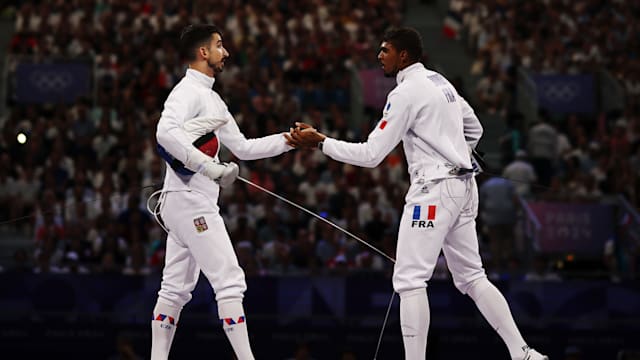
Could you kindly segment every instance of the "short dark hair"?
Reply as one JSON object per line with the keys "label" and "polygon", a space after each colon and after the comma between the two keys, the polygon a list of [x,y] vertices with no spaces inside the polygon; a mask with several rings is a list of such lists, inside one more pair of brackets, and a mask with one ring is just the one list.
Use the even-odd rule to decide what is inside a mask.
{"label": "short dark hair", "polygon": [[195,60],[196,56],[196,49],[201,46],[207,44],[211,39],[211,34],[217,33],[222,37],[222,32],[215,25],[209,24],[192,24],[184,28],[180,36],[180,49],[183,57],[189,60]]}
{"label": "short dark hair", "polygon": [[423,54],[423,48],[421,35],[415,29],[407,27],[403,27],[401,28],[391,29],[384,34],[383,41],[391,43],[398,52],[406,50],[409,56],[409,60],[413,62],[421,61],[420,60]]}

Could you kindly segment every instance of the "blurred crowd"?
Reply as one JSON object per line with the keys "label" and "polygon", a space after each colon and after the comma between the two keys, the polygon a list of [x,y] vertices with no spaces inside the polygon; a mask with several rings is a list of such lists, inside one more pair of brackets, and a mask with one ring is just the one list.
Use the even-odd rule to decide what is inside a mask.
{"label": "blurred crowd", "polygon": [[575,74],[607,70],[620,81],[633,105],[637,105],[640,92],[640,65],[637,58],[640,4],[633,1],[586,0],[574,1],[553,0],[543,1],[529,1],[493,0],[485,1],[453,0],[450,4],[452,17],[464,29],[454,34],[460,37],[464,33],[467,46],[472,50],[476,58],[471,70],[472,74],[480,77],[476,90],[482,106],[491,111],[515,108],[516,78],[518,68],[540,74]]}
{"label": "blurred crowd", "polygon": [[[126,274],[145,274],[162,269],[165,234],[145,208],[148,196],[161,185],[165,163],[156,155],[155,130],[165,98],[186,70],[179,53],[178,40],[180,32],[188,23],[215,23],[222,29],[226,47],[231,55],[224,72],[219,76],[215,89],[222,95],[247,138],[285,131],[299,119],[319,126],[325,133],[348,140],[358,140],[369,132],[369,123],[358,127],[348,123],[351,72],[374,63],[378,43],[386,28],[401,25],[403,3],[382,1],[174,1],[146,2],[81,0],[64,2],[21,1],[15,12],[15,34],[11,40],[9,53],[16,56],[74,58],[95,58],[96,99],[79,99],[73,104],[36,105],[24,106],[14,102],[5,118],[0,145],[0,218],[5,219],[38,214],[33,218],[6,225],[33,235],[34,248],[16,251],[14,258],[15,268],[39,272],[122,272]],[[371,171],[344,166],[312,152],[294,151],[273,159],[241,163],[242,174],[257,184],[283,195],[362,236],[391,255],[406,182],[402,154],[392,154],[379,169]],[[340,232],[279,201],[240,182],[222,192],[220,206],[241,263],[248,275],[343,272],[361,269],[387,271],[391,266]],[[26,144],[16,143],[16,133],[28,134]],[[237,161],[229,152],[220,155],[224,161]]]}
{"label": "blurred crowd", "polygon": [[[165,97],[186,71],[177,49],[179,33],[188,23],[214,23],[220,27],[231,57],[215,85],[248,139],[286,130],[298,119],[315,125],[328,135],[354,142],[365,138],[380,112],[372,113],[362,124],[350,121],[351,81],[354,71],[375,66],[377,46],[385,29],[402,24],[404,1],[305,0],[301,1],[168,1],[79,0],[19,2],[15,8],[15,30],[8,53],[36,58],[54,57],[95,60],[96,99],[79,99],[73,104],[25,106],[14,103],[5,116],[0,144],[0,219],[38,214],[35,218],[7,225],[34,236],[34,248],[18,250],[14,257],[15,268],[39,272],[116,272],[136,275],[156,272],[162,269],[165,234],[146,210],[147,199],[163,179],[165,165],[156,154],[155,129]],[[501,173],[519,182],[479,177],[481,200],[479,231],[490,271],[510,271],[530,280],[552,280],[557,278],[546,258],[539,256],[529,266],[521,263],[524,246],[516,247],[517,197],[588,201],[610,194],[624,193],[636,208],[640,203],[640,133],[638,40],[638,3],[622,1],[483,1],[453,0],[451,6],[463,25],[462,32],[476,59],[470,72],[479,78],[474,96],[477,112],[497,113],[506,120],[508,130],[501,139]],[[293,151],[273,159],[240,163],[242,176],[339,224],[393,257],[397,229],[408,181],[403,153],[399,147],[376,169],[361,169],[332,161],[316,151]],[[344,234],[257,189],[238,182],[221,193],[220,207],[240,262],[248,275],[365,272],[389,272],[392,264]],[[624,110],[592,116],[572,114],[563,117],[540,110],[537,124],[527,124],[515,103],[517,68],[543,73],[578,73],[603,68],[618,78],[627,93]],[[618,243],[609,246],[607,262],[615,262]],[[443,258],[434,276],[448,278]],[[29,135],[25,145],[15,142],[18,131]],[[225,150],[219,155],[223,161],[238,161]]]}
{"label": "blurred crowd", "polygon": [[[500,140],[502,177],[520,180],[516,183],[495,178],[486,182],[481,220],[485,221],[487,237],[500,239],[494,252],[508,251],[510,241],[505,239],[513,238],[514,210],[518,205],[506,200],[514,194],[529,198],[578,202],[602,200],[605,195],[622,194],[636,210],[640,207],[640,64],[637,56],[640,44],[640,3],[632,1],[559,1],[524,1],[494,0],[488,1],[452,0],[450,4],[450,13],[445,23],[446,35],[463,40],[475,59],[469,73],[479,79],[474,90],[476,110],[495,114],[506,122],[506,131]],[[539,109],[536,122],[527,122],[518,107],[518,71],[530,74],[597,74],[603,70],[617,80],[624,93],[623,105],[620,109],[592,114],[559,114]],[[640,257],[637,240],[622,240],[622,236],[629,233],[628,226],[629,215],[621,211],[615,215],[616,235],[606,243],[603,254],[604,266],[613,273],[632,272]],[[625,269],[616,269],[625,262]]]}

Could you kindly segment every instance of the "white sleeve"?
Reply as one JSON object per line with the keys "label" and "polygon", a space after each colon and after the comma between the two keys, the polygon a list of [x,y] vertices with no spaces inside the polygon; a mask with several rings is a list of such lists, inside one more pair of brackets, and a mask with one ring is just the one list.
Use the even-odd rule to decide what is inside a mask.
{"label": "white sleeve", "polygon": [[212,159],[200,151],[193,145],[183,127],[185,119],[191,116],[194,108],[197,104],[191,104],[187,101],[196,97],[185,96],[181,96],[181,91],[173,91],[166,100],[162,114],[157,127],[156,137],[159,144],[172,156],[183,163],[189,169],[193,171],[199,171],[202,165],[206,162]]}
{"label": "white sleeve", "polygon": [[457,96],[460,101],[463,119],[463,127],[465,139],[468,145],[472,148],[476,147],[483,133],[483,129],[481,124],[478,118],[471,107],[464,98],[459,95]]}
{"label": "white sleeve", "polygon": [[285,133],[279,133],[253,139],[247,139],[240,130],[235,120],[229,112],[227,112],[228,122],[217,130],[216,133],[222,144],[228,148],[235,156],[242,160],[253,160],[277,156],[294,148],[286,144]]}
{"label": "white sleeve", "polygon": [[375,167],[380,164],[385,157],[396,147],[411,126],[414,119],[410,115],[410,104],[406,96],[399,93],[392,93],[388,97],[387,104],[392,104],[388,111],[383,114],[383,118],[379,121],[374,130],[370,133],[366,142],[360,143],[352,143],[330,138],[326,138],[323,143],[323,152],[330,157],[338,161],[362,167]]}

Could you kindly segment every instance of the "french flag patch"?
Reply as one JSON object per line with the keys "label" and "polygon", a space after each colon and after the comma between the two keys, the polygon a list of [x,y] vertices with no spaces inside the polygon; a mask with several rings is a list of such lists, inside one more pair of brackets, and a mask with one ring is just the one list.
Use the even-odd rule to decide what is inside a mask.
{"label": "french flag patch", "polygon": [[435,226],[434,222],[436,218],[436,209],[437,209],[436,205],[428,205],[426,213],[426,220],[422,217],[424,216],[421,205],[415,205],[413,209],[412,220],[411,227],[426,228],[434,228]]}
{"label": "french flag patch", "polygon": [[379,128],[382,130],[386,127],[387,123],[387,121],[386,120],[382,120],[380,123]]}
{"label": "french flag patch", "polygon": [[241,316],[239,317],[238,317],[237,321],[232,318],[225,318],[221,319],[222,323],[228,325],[234,325],[242,323],[246,322],[245,321],[245,316]]}
{"label": "french flag patch", "polygon": [[166,318],[167,319],[168,319],[169,324],[174,325],[175,325],[175,320],[173,317],[163,314],[158,314],[153,320],[164,322]]}
{"label": "french flag patch", "polygon": [[[427,220],[435,220],[436,214],[436,206],[434,205],[429,205],[427,208]],[[421,217],[421,206],[419,205],[415,205],[413,211],[413,217],[412,215],[413,220],[419,220]]]}

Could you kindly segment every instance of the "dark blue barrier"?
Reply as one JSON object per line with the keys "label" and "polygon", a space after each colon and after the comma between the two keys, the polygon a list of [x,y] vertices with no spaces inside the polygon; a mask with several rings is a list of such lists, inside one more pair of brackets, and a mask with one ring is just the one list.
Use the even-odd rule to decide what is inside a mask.
{"label": "dark blue barrier", "polygon": [[[0,274],[0,347],[4,354],[19,354],[21,359],[59,358],[106,359],[115,353],[117,336],[125,335],[139,354],[147,358],[150,341],[149,320],[159,285],[159,276],[139,277],[96,275],[38,275]],[[291,357],[300,342],[308,343],[315,359],[340,359],[345,350],[353,352],[357,359],[371,359],[391,293],[390,280],[368,275],[347,277],[293,277],[249,279],[245,302],[252,342],[259,359],[285,359]],[[560,359],[568,346],[578,346],[584,351],[583,359],[613,359],[620,349],[637,347],[635,338],[640,329],[640,289],[637,283],[612,284],[607,282],[572,281],[556,283],[503,282],[497,284],[508,298],[515,317],[527,339],[532,345]],[[456,359],[480,353],[487,359],[509,358],[505,347],[479,314],[471,300],[457,292],[449,281],[432,283],[428,289],[432,314],[429,347],[429,359]],[[219,325],[212,290],[202,278],[194,292],[193,300],[184,309],[172,354],[175,359],[196,358],[231,359],[230,348]],[[396,296],[379,359],[402,359],[402,346],[398,320],[398,300]]]}

